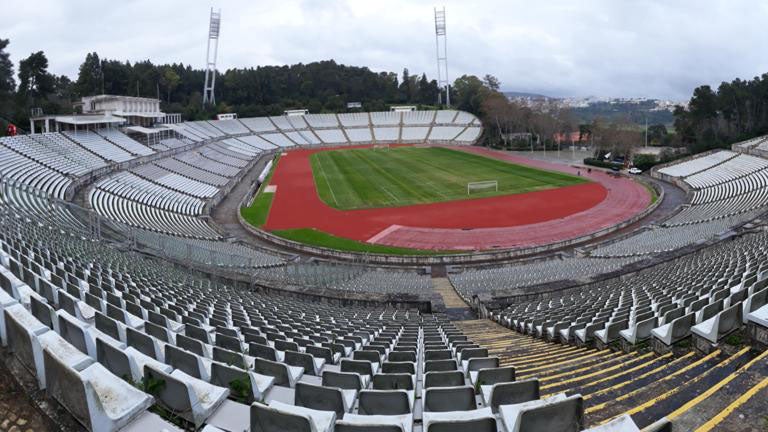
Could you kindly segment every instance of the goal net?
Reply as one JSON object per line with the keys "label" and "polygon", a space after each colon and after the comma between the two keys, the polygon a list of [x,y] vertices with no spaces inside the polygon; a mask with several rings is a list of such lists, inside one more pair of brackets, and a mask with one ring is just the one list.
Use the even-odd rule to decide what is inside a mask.
{"label": "goal net", "polygon": [[498,192],[498,181],[494,180],[490,181],[468,182],[467,185],[467,195],[471,195],[474,192],[483,191],[491,189]]}
{"label": "goal net", "polygon": [[376,150],[389,150],[390,146],[388,143],[377,143],[379,144],[374,144],[373,149]]}

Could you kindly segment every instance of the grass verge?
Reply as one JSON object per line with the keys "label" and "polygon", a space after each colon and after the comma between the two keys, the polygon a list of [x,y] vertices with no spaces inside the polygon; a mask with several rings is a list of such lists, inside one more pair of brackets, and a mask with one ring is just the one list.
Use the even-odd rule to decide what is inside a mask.
{"label": "grass verge", "polygon": [[278,164],[280,155],[278,154],[275,158],[269,173],[266,179],[260,186],[256,196],[250,206],[244,207],[240,209],[241,215],[251,226],[260,227],[266,223],[271,206],[274,197],[274,193],[267,193],[263,191],[270,182]]}
{"label": "grass verge", "polygon": [[440,255],[462,253],[459,251],[449,251],[427,250],[413,249],[372,244],[335,236],[331,234],[311,228],[302,228],[300,229],[276,230],[270,233],[289,240],[309,245],[351,252],[372,253],[394,255]]}

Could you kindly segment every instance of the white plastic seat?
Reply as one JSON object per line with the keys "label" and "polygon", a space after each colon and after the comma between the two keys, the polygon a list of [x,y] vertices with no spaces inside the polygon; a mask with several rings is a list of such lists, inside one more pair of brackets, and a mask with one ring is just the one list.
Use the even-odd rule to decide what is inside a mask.
{"label": "white plastic seat", "polygon": [[229,389],[212,385],[191,376],[179,370],[175,370],[170,374],[154,368],[150,365],[145,365],[145,377],[166,382],[155,396],[158,398],[158,403],[176,412],[185,419],[200,427],[205,421],[229,395]]}
{"label": "white plastic seat", "polygon": [[742,323],[742,303],[738,303],[718,313],[713,317],[696,325],[691,328],[691,332],[703,338],[712,343],[717,343],[722,337],[739,328]]}
{"label": "white plastic seat", "polygon": [[607,423],[586,430],[583,432],[640,432],[640,430],[629,415],[623,415]]}
{"label": "white plastic seat", "polygon": [[14,305],[18,303],[11,295],[4,291],[5,290],[0,289],[0,341],[2,344],[2,346],[7,346],[7,341],[4,310],[9,307]]}
{"label": "white plastic seat", "polygon": [[695,313],[689,313],[674,320],[670,323],[656,328],[651,331],[653,337],[669,346],[676,342],[689,336],[691,332],[691,328],[694,322]]}
{"label": "white plastic seat", "polygon": [[78,371],[68,366],[51,350],[47,348],[43,351],[47,386],[46,393],[67,408],[72,415],[89,430],[110,432],[119,430],[138,417],[153,404],[153,398],[122,380],[111,373],[99,363],[94,363],[82,370]]}
{"label": "white plastic seat", "polygon": [[510,405],[503,405],[499,406],[499,412],[508,432],[523,432],[529,429],[555,431],[580,431],[583,426],[583,401],[581,395],[577,394],[567,397],[562,393],[545,399]]}
{"label": "white plastic seat", "polygon": [[751,322],[764,327],[768,328],[768,305],[765,305],[760,308],[748,314],[747,318],[748,322]]}
{"label": "white plastic seat", "polygon": [[413,428],[413,417],[411,414],[399,415],[368,415],[346,414],[343,419],[336,421],[335,428],[335,432],[363,432],[372,428],[379,430],[393,431],[398,430],[401,432],[412,432]]}
{"label": "white plastic seat", "polygon": [[651,332],[656,324],[656,318],[654,317],[636,323],[630,326],[626,329],[620,330],[619,334],[624,340],[633,345],[639,342],[647,339],[651,337]]}
{"label": "white plastic seat", "polygon": [[430,428],[437,426],[443,431],[462,432],[470,430],[474,432],[497,432],[497,425],[496,420],[490,408],[480,408],[475,410],[463,411],[435,412],[424,412],[422,417],[423,431],[430,432]]}
{"label": "white plastic seat", "polygon": [[333,432],[336,415],[333,411],[322,411],[310,409],[274,401],[267,405],[255,402],[251,407],[251,432]]}

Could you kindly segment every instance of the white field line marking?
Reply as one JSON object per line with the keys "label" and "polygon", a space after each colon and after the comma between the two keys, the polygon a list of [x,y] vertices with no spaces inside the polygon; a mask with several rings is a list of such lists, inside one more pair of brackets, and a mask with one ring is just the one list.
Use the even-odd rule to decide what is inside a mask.
{"label": "white field line marking", "polygon": [[392,193],[384,187],[382,186],[380,186],[382,190],[383,190],[391,197],[396,201],[394,202],[398,202],[400,201],[397,196]]}
{"label": "white field line marking", "polygon": [[336,198],[335,194],[326,174],[320,157],[317,158],[318,164],[320,168],[321,174],[325,181],[328,187],[334,201],[337,205],[339,204]]}

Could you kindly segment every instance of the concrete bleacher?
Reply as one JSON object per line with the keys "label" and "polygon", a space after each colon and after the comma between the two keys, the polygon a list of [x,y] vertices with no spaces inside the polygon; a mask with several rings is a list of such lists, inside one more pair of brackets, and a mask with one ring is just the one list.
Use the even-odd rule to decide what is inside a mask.
{"label": "concrete bleacher", "polygon": [[154,154],[156,152],[115,129],[108,128],[108,129],[97,130],[96,133],[114,144],[127,151],[135,156],[146,156]]}
{"label": "concrete bleacher", "polygon": [[99,135],[90,131],[65,132],[63,134],[84,148],[96,154],[106,160],[117,162],[124,162],[135,158],[132,154],[122,148],[103,138]]}
{"label": "concrete bleacher", "polygon": [[695,158],[685,162],[672,165],[659,170],[660,173],[676,177],[686,177],[713,167],[737,156],[737,153],[728,151],[720,151],[701,157]]}
{"label": "concrete bleacher", "polygon": [[[747,328],[768,332],[767,232],[753,231],[623,277],[583,284],[567,291],[511,298],[503,308],[487,311],[491,320],[451,322],[443,315],[348,302],[317,301],[260,289],[256,284],[236,285],[172,263],[192,261],[211,265],[248,268],[251,275],[274,274],[288,282],[312,280],[303,290],[310,295],[322,286],[349,293],[430,294],[431,276],[408,271],[299,262],[291,268],[279,256],[241,244],[222,241],[214,229],[197,216],[210,196],[201,171],[172,172],[161,160],[100,179],[89,192],[95,209],[136,228],[129,241],[165,249],[163,260],[130,250],[126,241],[112,244],[67,220],[46,197],[63,197],[69,179],[61,172],[76,165],[57,165],[30,149],[0,146],[2,179],[27,186],[3,197],[0,219],[0,339],[9,360],[23,366],[39,395],[91,431],[200,430],[210,431],[280,430],[519,431],[627,431],[688,430],[746,415],[737,401],[762,401],[768,351],[754,351],[737,337]],[[618,270],[641,259],[638,255],[677,248],[754,218],[762,207],[762,169],[734,157],[745,169],[721,163],[696,173],[720,169],[733,173],[694,192],[694,204],[644,237],[644,232],[580,256],[474,269],[448,275],[468,302],[476,295],[571,279],[581,283],[594,275]],[[195,126],[207,144],[171,158],[207,173],[236,176],[262,150],[260,138],[231,137],[212,122]],[[440,121],[465,131],[474,120],[447,110]],[[746,416],[745,425],[761,419]]]}
{"label": "concrete bleacher", "polygon": [[[181,413],[171,419],[177,424],[234,431],[249,427],[251,410],[257,418],[269,419],[273,410],[281,407],[296,416],[295,406],[312,412],[330,410],[340,421],[347,412],[354,424],[354,415],[391,415],[388,400],[402,395],[403,387],[392,387],[407,373],[411,393],[400,420],[412,427],[414,423],[452,421],[426,412],[441,412],[465,396],[447,389],[433,395],[422,384],[431,367],[431,353],[441,350],[454,360],[454,370],[462,376],[462,386],[471,383],[472,359],[464,348],[475,347],[448,322],[436,316],[383,308],[337,307],[274,297],[221,286],[194,274],[92,242],[60,236],[49,237],[43,250],[4,231],[0,239],[3,255],[0,271],[3,344],[38,378],[39,387],[71,413],[86,429],[98,431],[140,430],[149,426],[179,429],[147,409],[155,405]],[[162,390],[130,386],[148,377],[166,382]],[[253,385],[244,393],[230,381],[239,376],[247,376]],[[39,227],[26,226],[24,239],[36,239]],[[339,399],[331,397],[341,385],[345,390]],[[109,391],[121,394],[119,400],[109,400]],[[363,420],[386,423],[391,420],[372,417]],[[472,386],[470,390],[473,412],[476,397]],[[349,378],[354,378],[354,388],[348,388]],[[81,394],[75,391],[81,384],[86,390]],[[493,414],[482,417],[496,422]],[[36,281],[32,287],[22,280]]]}

